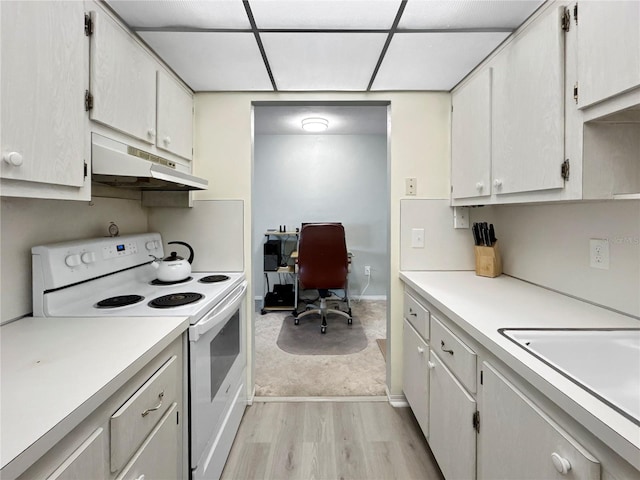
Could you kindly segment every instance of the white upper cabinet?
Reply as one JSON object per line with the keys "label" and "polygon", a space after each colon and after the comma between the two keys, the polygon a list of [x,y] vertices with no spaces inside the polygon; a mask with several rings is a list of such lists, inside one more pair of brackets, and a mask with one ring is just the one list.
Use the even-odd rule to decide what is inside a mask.
{"label": "white upper cabinet", "polygon": [[491,195],[491,68],[487,68],[472,79],[452,96],[452,198],[458,199]]}
{"label": "white upper cabinet", "polygon": [[577,29],[578,81],[578,105],[581,109],[633,88],[640,86],[640,2],[636,0],[630,1],[589,1],[579,2],[576,11],[578,20],[573,21],[571,27]]}
{"label": "white upper cabinet", "polygon": [[[84,32],[84,2],[64,2],[1,2],[0,8],[1,26],[0,30],[1,60],[1,131],[0,135],[2,195],[60,198],[78,198],[85,183],[84,165],[85,159],[84,131],[86,119],[84,104],[84,93],[87,87],[87,38]],[[27,193],[27,189],[37,189],[38,185],[42,191]]]}
{"label": "white upper cabinet", "polygon": [[157,71],[157,135],[156,144],[158,148],[168,151],[187,159],[192,159],[193,114],[193,98],[191,94],[170,76],[161,71]]}
{"label": "white upper cabinet", "polygon": [[564,160],[564,33],[560,27],[561,8],[550,8],[545,15],[518,36],[497,56],[493,65],[492,130],[492,187],[496,195],[564,188],[564,181],[561,175],[561,167]]}
{"label": "white upper cabinet", "polygon": [[90,89],[93,96],[93,107],[89,114],[91,119],[152,145],[156,143],[156,63],[152,58],[134,39],[127,31],[113,20],[104,11],[92,12],[93,24],[93,33],[91,37],[91,66],[90,73],[91,85]]}

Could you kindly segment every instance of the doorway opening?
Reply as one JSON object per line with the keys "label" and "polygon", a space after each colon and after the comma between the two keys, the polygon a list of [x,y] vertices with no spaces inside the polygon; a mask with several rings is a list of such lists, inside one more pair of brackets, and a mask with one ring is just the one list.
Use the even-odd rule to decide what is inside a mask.
{"label": "doorway opening", "polygon": [[[390,259],[389,246],[389,102],[253,102],[252,228],[252,278],[255,306],[253,314],[253,374],[256,397],[265,398],[295,397],[386,396],[386,348]],[[301,311],[318,300],[318,291],[297,289],[295,261],[291,254],[297,249],[298,232],[302,223],[339,222],[344,226],[347,248],[351,256],[349,276],[349,296],[354,325],[347,326],[345,318],[334,314],[327,317],[327,334],[321,334],[319,314],[302,318],[298,327],[294,322],[294,311]],[[345,290],[331,291],[329,302],[344,310]],[[320,132],[303,130],[303,123],[313,122],[326,129]]]}

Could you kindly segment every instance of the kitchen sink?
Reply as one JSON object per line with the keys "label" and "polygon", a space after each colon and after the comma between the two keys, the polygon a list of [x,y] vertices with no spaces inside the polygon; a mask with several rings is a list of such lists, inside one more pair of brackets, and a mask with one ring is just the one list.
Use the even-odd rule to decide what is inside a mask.
{"label": "kitchen sink", "polygon": [[498,329],[497,331],[557,371],[625,416],[636,424],[640,426],[640,329],[514,329]]}

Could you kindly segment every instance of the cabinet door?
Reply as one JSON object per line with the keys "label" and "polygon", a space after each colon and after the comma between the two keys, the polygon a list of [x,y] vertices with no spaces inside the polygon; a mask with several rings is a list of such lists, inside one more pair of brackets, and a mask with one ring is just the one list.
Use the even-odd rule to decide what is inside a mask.
{"label": "cabinet door", "polygon": [[90,112],[91,119],[151,144],[155,144],[156,130],[156,66],[153,60],[130,35],[104,12],[96,12],[92,14],[94,21],[94,29],[91,39],[91,92],[93,96],[93,108]]}
{"label": "cabinet door", "polygon": [[578,3],[578,22],[572,21],[571,27],[577,28],[578,76],[579,87],[578,104],[580,108],[585,107],[640,85],[640,2],[635,1],[587,1]]}
{"label": "cabinet door", "polygon": [[176,421],[177,404],[173,403],[172,405],[129,462],[118,476],[116,480],[159,479],[165,479],[182,478],[179,471],[179,443],[181,431]]}
{"label": "cabinet door", "polygon": [[403,343],[403,390],[406,398],[425,436],[427,438],[429,433],[428,416],[429,386],[429,376],[428,363],[429,353],[428,346],[406,319],[404,320]]}
{"label": "cabinet door", "polygon": [[491,195],[491,68],[487,68],[476,76],[466,85],[453,95],[452,130],[452,198],[458,199]]}
{"label": "cabinet door", "polygon": [[86,38],[84,34],[84,2],[67,1],[55,2],[17,2],[3,2],[0,7],[1,83],[0,101],[1,107],[0,151],[5,161],[1,160],[0,178],[76,187],[84,185],[84,130],[85,122],[84,97],[87,81]]}
{"label": "cabinet door", "polygon": [[429,437],[428,442],[436,460],[445,478],[450,479],[474,479],[476,470],[476,432],[472,426],[473,416],[476,411],[476,402],[472,396],[468,394],[464,388],[444,365],[435,353],[431,350],[430,359],[432,363],[430,371],[429,414]]}
{"label": "cabinet door", "polygon": [[193,100],[192,95],[167,74],[161,71],[157,71],[157,138],[156,143],[158,148],[168,151],[190,160],[192,156],[193,116]]}
{"label": "cabinet door", "polygon": [[561,175],[561,166],[564,159],[564,34],[560,26],[561,8],[550,8],[547,14],[518,35],[496,58],[493,69],[492,123],[493,193],[500,194],[526,192],[560,188],[565,185]]}
{"label": "cabinet door", "polygon": [[478,478],[487,480],[512,479],[528,480],[568,478],[555,468],[552,456],[566,460],[570,466],[569,478],[596,480],[600,478],[600,464],[582,447],[529,399],[488,363],[483,362],[483,373],[482,407],[478,443]]}
{"label": "cabinet door", "polygon": [[98,428],[89,438],[60,465],[46,480],[74,480],[95,479],[104,478],[106,469],[105,448],[106,439],[103,428]]}

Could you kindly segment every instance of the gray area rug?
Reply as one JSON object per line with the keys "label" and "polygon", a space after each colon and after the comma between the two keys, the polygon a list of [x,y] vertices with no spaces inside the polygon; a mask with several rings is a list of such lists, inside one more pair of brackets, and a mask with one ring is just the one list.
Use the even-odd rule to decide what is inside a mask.
{"label": "gray area rug", "polygon": [[348,325],[347,319],[341,316],[328,314],[327,319],[327,331],[324,335],[320,332],[321,320],[320,315],[310,315],[300,319],[299,325],[294,325],[294,317],[290,315],[285,317],[277,340],[278,347],[287,353],[299,355],[343,355],[356,353],[364,349],[367,345],[367,338],[361,323],[358,318],[354,317],[352,325]]}

